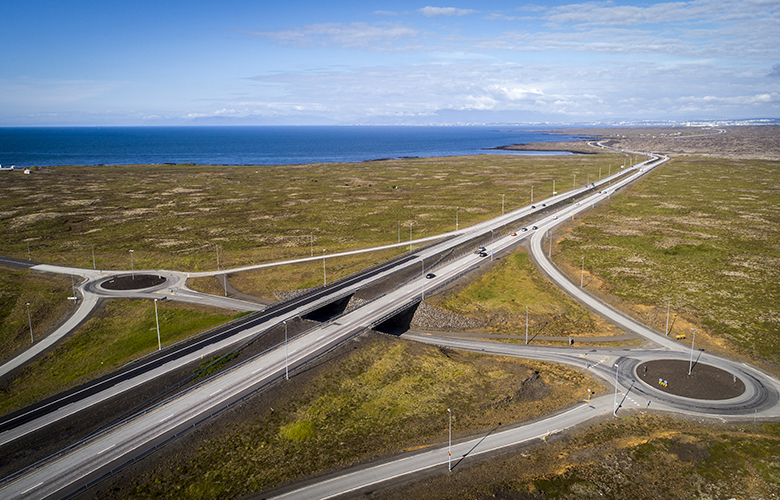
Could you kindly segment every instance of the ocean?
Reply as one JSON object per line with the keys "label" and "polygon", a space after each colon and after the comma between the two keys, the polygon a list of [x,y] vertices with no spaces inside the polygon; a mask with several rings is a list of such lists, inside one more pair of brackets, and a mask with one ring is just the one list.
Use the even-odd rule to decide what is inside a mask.
{"label": "ocean", "polygon": [[276,165],[345,162],[357,162],[389,158],[454,156],[492,153],[515,154],[488,149],[518,143],[576,140],[582,137],[558,134],[555,129],[538,129],[522,127],[473,126],[244,126],[240,127],[104,127],[0,128],[0,164],[6,167],[109,164],[116,165],[180,163],[211,165]]}

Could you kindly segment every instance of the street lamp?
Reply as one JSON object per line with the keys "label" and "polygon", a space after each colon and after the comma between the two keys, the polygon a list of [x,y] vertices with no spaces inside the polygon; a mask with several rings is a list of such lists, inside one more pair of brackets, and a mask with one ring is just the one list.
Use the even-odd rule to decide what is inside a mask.
{"label": "street lamp", "polygon": [[314,233],[310,234],[310,249],[311,257],[313,257],[313,234]]}
{"label": "street lamp", "polygon": [[692,341],[690,358],[689,367],[689,371],[688,375],[690,376],[691,375],[693,354],[695,341],[695,335],[698,328],[690,328],[693,332],[693,336]]}
{"label": "street lamp", "polygon": [[28,312],[28,320],[30,329],[31,339],[31,343],[34,343],[33,335],[33,331],[31,322],[30,303],[26,303]]}
{"label": "street lamp", "polygon": [[159,321],[157,307],[157,303],[158,299],[156,297],[154,300],[155,313],[156,323],[156,327],[158,339],[158,350],[161,350],[161,341],[159,325]]}
{"label": "street lamp", "polygon": [[526,346],[528,344],[528,340],[529,320],[529,310],[527,305],[526,308],[526,328],[525,337],[526,337],[525,342]]}
{"label": "street lamp", "polygon": [[669,321],[670,303],[670,299],[667,299],[667,314],[665,331],[665,335],[668,336],[669,334]]}
{"label": "street lamp", "polygon": [[620,365],[615,364],[616,371],[615,372],[615,394],[614,403],[613,416],[616,416],[617,406],[617,398],[618,378],[618,366]]}
{"label": "street lamp", "polygon": [[413,251],[412,250],[412,225],[410,222],[409,232],[410,236],[409,237],[409,252]]}
{"label": "street lamp", "polygon": [[325,256],[326,249],[323,249],[323,277],[324,285],[322,286],[326,286],[327,282],[326,277]]}
{"label": "street lamp", "polygon": [[576,174],[573,174],[574,178],[573,176],[573,190],[576,189]]}
{"label": "street lamp", "polygon": [[217,270],[221,269],[220,268],[219,250],[219,245],[215,245],[216,249],[217,265]]}
{"label": "street lamp", "polygon": [[531,187],[531,203],[533,203],[533,184]]}
{"label": "street lamp", "polygon": [[421,301],[424,301],[424,293],[425,277],[424,260],[425,259],[421,258]]}
{"label": "street lamp", "polygon": [[504,196],[506,195],[502,194],[502,217],[504,214]]}
{"label": "street lamp", "polygon": [[458,215],[459,207],[456,207],[456,232],[458,229],[458,224],[459,226],[458,219]]}
{"label": "street lamp", "polygon": [[448,408],[449,422],[449,429],[448,450],[448,469],[451,473],[452,468],[451,463],[451,422],[452,414],[451,409]]}
{"label": "street lamp", "polygon": [[584,255],[582,258],[581,281],[581,288],[583,288],[584,278]]}
{"label": "street lamp", "polygon": [[284,326],[285,330],[285,376],[286,380],[289,380],[288,363],[288,338],[287,321],[283,321]]}
{"label": "street lamp", "polygon": [[133,256],[134,250],[130,249],[132,250],[129,250],[131,258],[131,268],[132,278],[134,281],[134,267]]}
{"label": "street lamp", "polygon": [[91,244],[92,248],[93,266],[93,270],[96,269],[95,253],[94,250],[94,244]]}

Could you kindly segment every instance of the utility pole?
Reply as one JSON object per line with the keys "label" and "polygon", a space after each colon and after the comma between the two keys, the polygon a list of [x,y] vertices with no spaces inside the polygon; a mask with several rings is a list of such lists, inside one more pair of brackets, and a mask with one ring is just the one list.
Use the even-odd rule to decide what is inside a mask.
{"label": "utility pole", "polygon": [[26,302],[28,313],[28,319],[31,337],[31,343],[34,343],[33,332],[31,321],[30,305],[29,301],[27,304]]}
{"label": "utility pole", "polygon": [[527,305],[526,308],[526,328],[525,337],[526,335],[525,343],[527,346],[528,342],[528,338],[529,322],[529,310]]}
{"label": "utility pole", "polygon": [[161,341],[159,323],[157,304],[158,299],[156,297],[154,300],[155,315],[156,323],[156,327],[158,339],[158,350],[161,350]]}

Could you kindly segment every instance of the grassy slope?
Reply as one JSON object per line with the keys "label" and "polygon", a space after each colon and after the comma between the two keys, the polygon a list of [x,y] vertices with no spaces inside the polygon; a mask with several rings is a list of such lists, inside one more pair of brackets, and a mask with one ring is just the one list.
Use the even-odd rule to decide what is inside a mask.
{"label": "grassy slope", "polygon": [[[83,325],[76,332],[45,355],[31,363],[12,381],[2,388],[2,397],[0,401],[0,414],[4,414],[58,392],[85,382],[116,369],[130,361],[157,349],[157,340],[154,309],[150,301],[126,300],[109,302],[106,307]],[[220,311],[165,302],[158,304],[161,338],[164,346],[214,327],[236,317]]]}
{"label": "grassy slope", "polygon": [[[31,272],[0,267],[0,360],[5,359],[17,350],[28,346],[31,342],[30,325],[32,322],[33,338],[37,339],[46,333],[73,309],[74,304],[66,298],[72,295],[70,278],[38,274]],[[27,303],[31,304],[28,317]]]}
{"label": "grassy slope", "polygon": [[624,333],[594,315],[564,294],[545,278],[530,261],[528,254],[524,250],[502,257],[497,265],[464,287],[430,299],[431,303],[455,313],[475,318],[486,322],[488,331],[497,333],[525,335],[526,305],[529,313],[529,335],[575,336],[606,336]]}

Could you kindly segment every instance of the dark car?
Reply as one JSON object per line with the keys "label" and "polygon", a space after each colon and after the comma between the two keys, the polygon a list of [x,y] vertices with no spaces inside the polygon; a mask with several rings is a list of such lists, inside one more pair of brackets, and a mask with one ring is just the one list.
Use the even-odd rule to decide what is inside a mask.
{"label": "dark car", "polygon": [[534,209],[537,207],[534,205],[532,205],[531,208]]}
{"label": "dark car", "polygon": [[481,257],[487,257],[487,253],[485,252],[480,252],[479,255]]}
{"label": "dark car", "polygon": [[430,273],[426,274],[425,278],[427,279],[431,279],[435,277],[435,274],[433,273]]}
{"label": "dark car", "polygon": [[526,232],[528,229],[529,228],[525,227],[521,229],[523,230],[521,231]]}
{"label": "dark car", "polygon": [[542,207],[546,207],[546,203],[545,205],[543,202]]}
{"label": "dark car", "polygon": [[534,225],[532,228],[533,230],[537,230],[538,228],[538,227]]}

